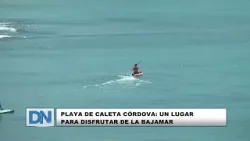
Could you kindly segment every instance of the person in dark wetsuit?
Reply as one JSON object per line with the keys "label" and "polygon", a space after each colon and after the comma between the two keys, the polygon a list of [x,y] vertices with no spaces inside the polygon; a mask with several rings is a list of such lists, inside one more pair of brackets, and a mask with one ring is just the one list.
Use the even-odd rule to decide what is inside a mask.
{"label": "person in dark wetsuit", "polygon": [[133,71],[132,75],[136,74],[141,73],[139,70],[139,68],[137,64],[135,64],[132,70],[133,70]]}
{"label": "person in dark wetsuit", "polygon": [[0,110],[4,110],[3,109],[0,102]]}

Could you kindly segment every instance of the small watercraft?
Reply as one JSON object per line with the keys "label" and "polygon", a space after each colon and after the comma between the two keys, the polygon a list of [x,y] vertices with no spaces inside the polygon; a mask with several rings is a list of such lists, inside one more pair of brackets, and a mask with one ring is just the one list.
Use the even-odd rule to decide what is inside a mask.
{"label": "small watercraft", "polygon": [[1,109],[0,111],[0,115],[1,114],[13,113],[15,111],[12,109]]}
{"label": "small watercraft", "polygon": [[[134,66],[132,70],[132,72],[133,70],[132,75],[134,78],[138,78],[142,76],[143,76],[143,72],[139,71],[139,67],[138,66],[141,61],[136,64]],[[135,74],[133,74],[134,72],[138,72]]]}
{"label": "small watercraft", "polygon": [[137,74],[132,74],[133,77],[138,78],[142,76],[143,76],[143,72],[141,72]]}
{"label": "small watercraft", "polygon": [[15,111],[12,109],[3,109],[1,105],[1,102],[0,105],[0,114],[2,114],[13,113]]}

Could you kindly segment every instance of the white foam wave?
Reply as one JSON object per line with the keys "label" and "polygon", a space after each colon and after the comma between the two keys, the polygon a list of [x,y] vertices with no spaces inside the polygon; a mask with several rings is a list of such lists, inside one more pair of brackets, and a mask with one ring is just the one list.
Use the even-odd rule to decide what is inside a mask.
{"label": "white foam wave", "polygon": [[12,36],[4,35],[0,35],[0,39],[3,38],[8,38]]}
{"label": "white foam wave", "polygon": [[18,31],[14,28],[10,27],[0,26],[0,30],[5,31],[15,32]]}
{"label": "white foam wave", "polygon": [[5,31],[13,32],[17,32],[17,28],[16,30],[13,26],[13,23],[9,23],[5,22],[4,23],[0,23],[0,30]]}

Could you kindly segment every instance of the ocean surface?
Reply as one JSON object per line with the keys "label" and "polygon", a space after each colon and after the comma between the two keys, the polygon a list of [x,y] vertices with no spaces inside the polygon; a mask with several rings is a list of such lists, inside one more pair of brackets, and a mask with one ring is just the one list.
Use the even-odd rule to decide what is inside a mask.
{"label": "ocean surface", "polygon": [[[14,109],[15,114],[0,115],[0,141],[7,141],[250,141],[250,136],[250,41],[250,0],[142,0],[72,0],[68,1],[58,0],[0,0],[0,98],[3,108]],[[226,108],[228,112],[227,127],[149,127],[145,128],[139,127],[109,127],[35,128],[25,127],[25,107],[85,108]],[[140,68],[144,73],[143,77],[138,80],[133,80],[126,76],[133,65],[141,60]]]}

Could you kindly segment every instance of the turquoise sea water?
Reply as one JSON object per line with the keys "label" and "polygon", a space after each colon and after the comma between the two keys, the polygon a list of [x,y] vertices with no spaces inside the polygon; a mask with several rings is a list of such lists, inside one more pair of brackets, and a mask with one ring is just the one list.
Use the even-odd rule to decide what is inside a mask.
{"label": "turquoise sea water", "polygon": [[[92,0],[51,1],[47,0],[40,1],[34,0],[0,0],[0,100],[4,108],[12,108],[16,110],[14,114],[0,116],[0,141],[95,141],[99,140],[106,141],[194,141],[249,141],[250,97],[249,93],[250,89],[250,47],[250,12],[248,0],[191,0],[187,1],[181,0],[156,0],[132,1],[106,0],[102,1]],[[83,128],[31,128],[25,127],[25,107],[85,108],[228,108],[228,126],[219,128],[211,127],[190,127],[128,128]],[[119,77],[119,75],[126,75],[134,63],[141,61],[140,67],[145,74],[139,81],[132,81]]]}

